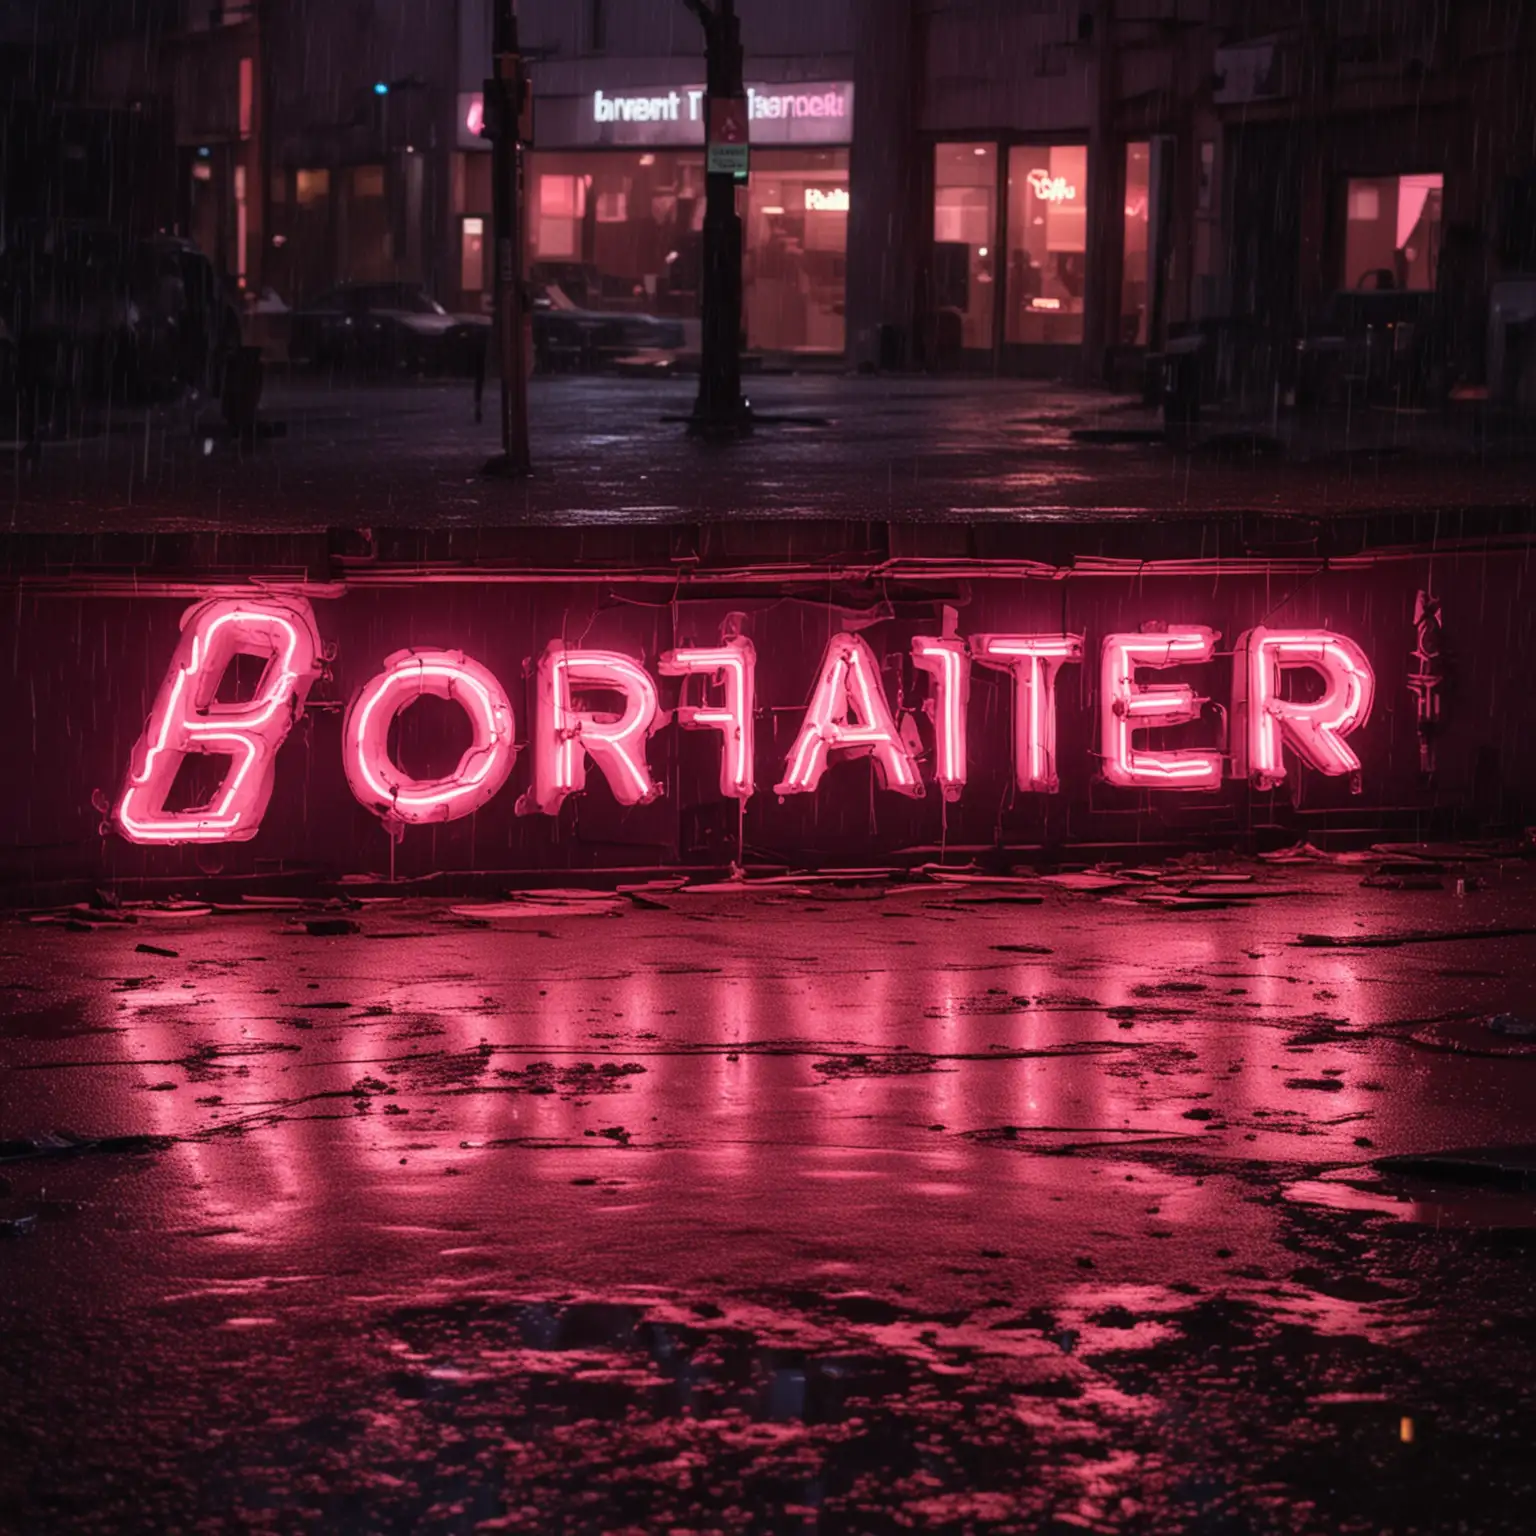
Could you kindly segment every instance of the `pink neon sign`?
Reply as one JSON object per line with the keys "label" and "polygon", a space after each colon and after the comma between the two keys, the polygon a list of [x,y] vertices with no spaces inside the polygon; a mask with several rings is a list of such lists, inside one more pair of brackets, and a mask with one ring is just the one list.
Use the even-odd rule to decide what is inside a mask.
{"label": "pink neon sign", "polygon": [[[1275,788],[1287,778],[1282,748],[1287,745],[1307,764],[1325,775],[1359,774],[1361,761],[1343,739],[1368,719],[1374,693],[1374,676],[1361,648],[1347,637],[1322,630],[1271,631],[1259,626],[1241,635],[1236,648],[1234,679],[1234,772],[1262,789]],[[1321,697],[1305,702],[1282,697],[1284,673],[1305,669],[1322,679]]]}
{"label": "pink neon sign", "polygon": [[879,678],[879,665],[865,640],[844,632],[833,636],[825,649],[821,670],[800,730],[787,761],[784,776],[774,792],[785,795],[815,792],[832,756],[871,756],[881,786],[912,797],[922,797],[924,789],[915,760],[901,737]]}
{"label": "pink neon sign", "polygon": [[[596,763],[620,805],[649,802],[660,794],[645,758],[645,741],[657,725],[659,702],[655,681],[639,662],[618,652],[568,649],[561,641],[550,642],[536,669],[535,769],[532,802],[520,805],[521,810],[557,814],[566,797],[585,789],[587,756]],[[619,714],[577,708],[573,695],[582,691],[621,695],[625,706]]]}
{"label": "pink neon sign", "polygon": [[[1233,653],[1230,712],[1213,711],[1221,730],[1215,743],[1178,745],[1181,729],[1200,719],[1207,703],[1185,676],[1154,682],[1147,673],[1201,668],[1216,659],[1217,631],[1200,625],[1175,625],[1104,637],[1098,670],[1097,751],[1105,781],[1139,790],[1213,790],[1233,776],[1269,791],[1285,781],[1294,764],[1358,781],[1361,760],[1347,740],[1369,717],[1376,683],[1368,659],[1353,639],[1327,630],[1250,628]],[[191,608],[113,811],[123,837],[144,844],[236,841],[254,836],[272,792],[277,754],[323,668],[321,643],[310,606],[300,598],[263,593],[210,599]],[[830,766],[868,758],[879,787],[914,799],[924,795],[923,762],[948,802],[960,799],[970,778],[972,668],[1003,671],[1011,678],[1013,771],[1020,792],[1045,795],[1059,791],[1056,685],[1061,668],[1084,659],[1082,634],[917,635],[910,643],[909,668],[926,679],[916,704],[890,699],[880,661],[864,636],[843,631],[829,639],[773,791],[782,797],[815,793]],[[719,794],[744,804],[757,792],[758,654],[733,614],[718,644],[677,646],[656,658],[655,673],[676,683],[681,700],[663,710],[656,678],[639,656],[551,642],[531,668],[531,780],[518,811],[557,816],[567,798],[585,791],[590,760],[620,806],[645,805],[663,792],[646,756],[649,737],[669,725],[719,735]],[[513,700],[490,669],[459,651],[415,648],[394,653],[354,695],[343,720],[343,769],[356,799],[393,827],[456,820],[480,809],[508,783],[518,758]],[[469,721],[471,742],[452,772],[419,780],[403,770],[390,748],[393,723],[414,701],[428,695],[456,703]],[[168,809],[183,761],[197,753],[228,759],[219,784],[201,805]],[[262,661],[261,677],[248,701],[218,698],[230,662],[242,654]],[[1149,730],[1172,733],[1172,742],[1148,743]]]}
{"label": "pink neon sign", "polygon": [[935,777],[946,800],[958,801],[968,778],[967,722],[970,691],[971,654],[964,639],[919,636],[912,641],[913,665],[933,678],[929,711],[935,737]]}
{"label": "pink neon sign", "polygon": [[[301,713],[310,688],[320,671],[321,647],[311,608],[302,599],[253,596],[245,599],[211,599],[189,609],[182,617],[182,636],[133,756],[113,816],[122,836],[138,844],[245,841],[256,834],[272,792],[276,754]],[[181,766],[190,753],[228,757],[221,783],[202,805],[172,812],[166,808]],[[223,702],[217,696],[227,670],[239,654],[266,660],[253,697],[247,702]]]}
{"label": "pink neon sign", "polygon": [[1200,718],[1202,703],[1187,683],[1151,684],[1136,681],[1137,669],[1160,669],[1207,661],[1214,653],[1218,633],[1202,626],[1169,626],[1164,632],[1108,635],[1103,646],[1100,703],[1102,770],[1107,781],[1125,787],[1211,789],[1220,786],[1224,765],[1220,751],[1189,748],[1155,751],[1137,747],[1133,741],[1138,730],[1176,725]]}
{"label": "pink neon sign", "polygon": [[[356,798],[382,817],[410,824],[447,821],[471,814],[502,787],[511,773],[515,758],[512,705],[500,683],[486,668],[459,652],[405,649],[388,657],[383,671],[369,681],[355,697],[344,720],[344,772]],[[450,775],[421,781],[407,776],[389,756],[388,733],[398,715],[425,694],[460,704],[470,721],[473,740]]]}
{"label": "pink neon sign", "polygon": [[1061,665],[1082,660],[1082,635],[1017,635],[989,634],[973,637],[972,643],[978,662],[1010,671],[1014,682],[1014,761],[1016,784],[1025,792],[1055,793],[1059,786],[1056,762],[1056,721],[1055,682]]}
{"label": "pink neon sign", "polygon": [[703,675],[718,680],[724,697],[720,707],[680,705],[675,713],[678,724],[686,729],[718,730],[722,736],[720,792],[723,797],[749,800],[755,789],[754,719],[756,654],[751,641],[735,636],[712,648],[681,648],[664,653],[657,666],[663,676]]}

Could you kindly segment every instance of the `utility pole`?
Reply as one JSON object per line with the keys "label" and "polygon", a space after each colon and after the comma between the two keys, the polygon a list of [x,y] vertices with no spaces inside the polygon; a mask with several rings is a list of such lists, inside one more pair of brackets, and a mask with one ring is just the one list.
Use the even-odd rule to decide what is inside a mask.
{"label": "utility pole", "polygon": [[743,231],[736,209],[737,176],[732,168],[717,168],[716,144],[737,141],[723,137],[739,128],[741,152],[746,153],[743,54],[734,0],[683,0],[703,27],[706,59],[706,206],[703,236],[702,307],[702,351],[699,390],[689,429],[692,434],[716,439],[742,436],[752,429],[752,412],[741,392],[741,351]]}
{"label": "utility pole", "polygon": [[531,471],[528,429],[528,379],[524,321],[522,119],[527,99],[528,86],[518,40],[516,0],[495,0],[492,47],[494,75],[483,84],[484,133],[492,139],[493,241],[495,268],[495,321],[500,363],[502,452],[486,464],[487,475],[522,476]]}

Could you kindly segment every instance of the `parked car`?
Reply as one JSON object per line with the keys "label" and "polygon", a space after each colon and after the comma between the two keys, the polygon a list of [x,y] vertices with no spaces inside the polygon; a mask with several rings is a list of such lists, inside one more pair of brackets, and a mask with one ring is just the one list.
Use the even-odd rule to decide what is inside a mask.
{"label": "parked car", "polygon": [[36,221],[16,225],[0,260],[0,310],[8,339],[0,387],[17,404],[23,435],[30,440],[66,432],[85,403],[103,400],[138,402],[174,399],[189,391],[217,395],[242,344],[240,311],[223,287],[210,260],[193,242],[166,236],[127,241],[117,230],[101,224]]}
{"label": "parked car", "polygon": [[1435,292],[1384,287],[1373,281],[1370,285],[1332,294],[1315,326],[1297,342],[1295,384],[1297,406],[1304,409],[1330,406],[1353,392],[1368,402],[1401,405],[1435,397],[1443,376],[1443,360],[1434,355],[1438,299]]}
{"label": "parked car", "polygon": [[581,370],[594,371],[639,354],[678,353],[684,348],[683,321],[623,310],[598,310],[579,307],[558,283],[548,282],[530,286],[535,367],[541,371]]}
{"label": "parked car", "polygon": [[134,244],[127,263],[129,312],[134,325],[134,366],[140,391],[157,397],[173,396],[188,388],[214,396],[221,392],[226,372],[242,344],[241,312],[235,298],[226,289],[209,258],[191,241],[174,236],[158,236]]}
{"label": "parked car", "polygon": [[491,322],[487,315],[453,315],[421,286],[407,283],[351,283],[338,286],[310,303],[294,308],[290,318],[289,357],[296,362],[377,372],[402,370],[419,373],[472,372],[490,342]]}

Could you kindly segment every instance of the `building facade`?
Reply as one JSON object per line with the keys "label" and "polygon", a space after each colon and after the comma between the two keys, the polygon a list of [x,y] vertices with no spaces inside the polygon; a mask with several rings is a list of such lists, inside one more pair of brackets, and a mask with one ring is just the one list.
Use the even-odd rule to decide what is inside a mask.
{"label": "building facade", "polygon": [[[572,302],[598,308],[635,307],[692,321],[698,317],[705,176],[703,38],[697,21],[678,0],[633,0],[629,4],[527,0],[520,8],[521,39],[532,60],[534,144],[526,158],[526,252],[533,281],[557,284]],[[765,352],[839,357],[845,352],[850,159],[857,119],[851,10],[845,3],[787,0],[782,5],[741,7],[752,152],[752,170],[739,196],[744,228],[744,324],[748,346]],[[472,45],[489,34],[487,0],[460,0],[462,90],[455,213],[461,222],[459,293],[466,304],[485,291],[488,281],[480,242],[488,228],[491,199],[488,146],[476,136],[488,49]]]}
{"label": "building facade", "polygon": [[[1284,389],[1299,340],[1326,322],[1340,295],[1364,289],[1433,293],[1446,369],[1467,380],[1507,364],[1487,354],[1497,285],[1536,273],[1536,6],[1505,0],[896,0],[740,0],[753,159],[739,198],[745,228],[745,340],[762,353],[843,358],[853,365],[1125,377],[1185,331],[1208,331],[1227,388],[1257,395]],[[121,27],[96,39],[89,104],[173,125],[174,188],[135,200],[194,236],[248,292],[268,285],[293,305],[342,280],[419,281],[452,309],[488,305],[491,177],[480,90],[490,67],[490,0],[112,0]],[[703,212],[703,36],[683,0],[520,0],[520,26],[535,90],[525,218],[530,276],[580,305],[696,316]]]}
{"label": "building facade", "polygon": [[1472,6],[1430,0],[857,0],[859,120],[851,166],[849,348],[856,362],[901,356],[923,365],[1108,377],[1197,327],[1208,333],[1228,391],[1277,394],[1289,385],[1298,340],[1337,321],[1340,294],[1388,289],[1431,293],[1445,368],[1464,379],[1480,374],[1492,285],[1536,270],[1530,71],[1536,15],[1518,0]]}

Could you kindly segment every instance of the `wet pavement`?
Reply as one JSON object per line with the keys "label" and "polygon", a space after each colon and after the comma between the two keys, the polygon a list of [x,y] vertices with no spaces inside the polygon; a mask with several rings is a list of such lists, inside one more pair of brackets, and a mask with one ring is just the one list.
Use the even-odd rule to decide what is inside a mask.
{"label": "wet pavement", "polygon": [[[1486,1532],[1523,1530],[1536,1486],[1536,1199],[1526,1186],[1536,1113],[1536,872],[1518,861],[1486,860],[1405,875],[1326,863],[1222,866],[1170,892],[1146,876],[901,887],[857,881],[500,906],[394,898],[325,911],[233,901],[0,927],[0,1530],[51,1531]],[[1505,1147],[1498,1169],[1421,1155],[1492,1144]]]}
{"label": "wet pavement", "polygon": [[1530,508],[1536,499],[1530,430],[1486,433],[1440,415],[1364,408],[1299,422],[1207,423],[1189,453],[1161,441],[1158,414],[1136,399],[1054,383],[982,378],[816,374],[753,378],[748,387],[763,424],[748,442],[711,447],[685,435],[697,384],[688,378],[538,377],[530,393],[535,476],[512,484],[484,479],[480,467],[499,446],[494,380],[477,426],[468,382],[367,384],[276,373],[264,395],[265,436],[244,449],[224,431],[215,409],[95,410],[74,437],[47,445],[36,469],[10,449],[0,450],[0,496],[12,531],[61,532],[533,524],[593,526],[734,518],[841,518],[928,522],[1268,513],[1349,514],[1398,509]]}

